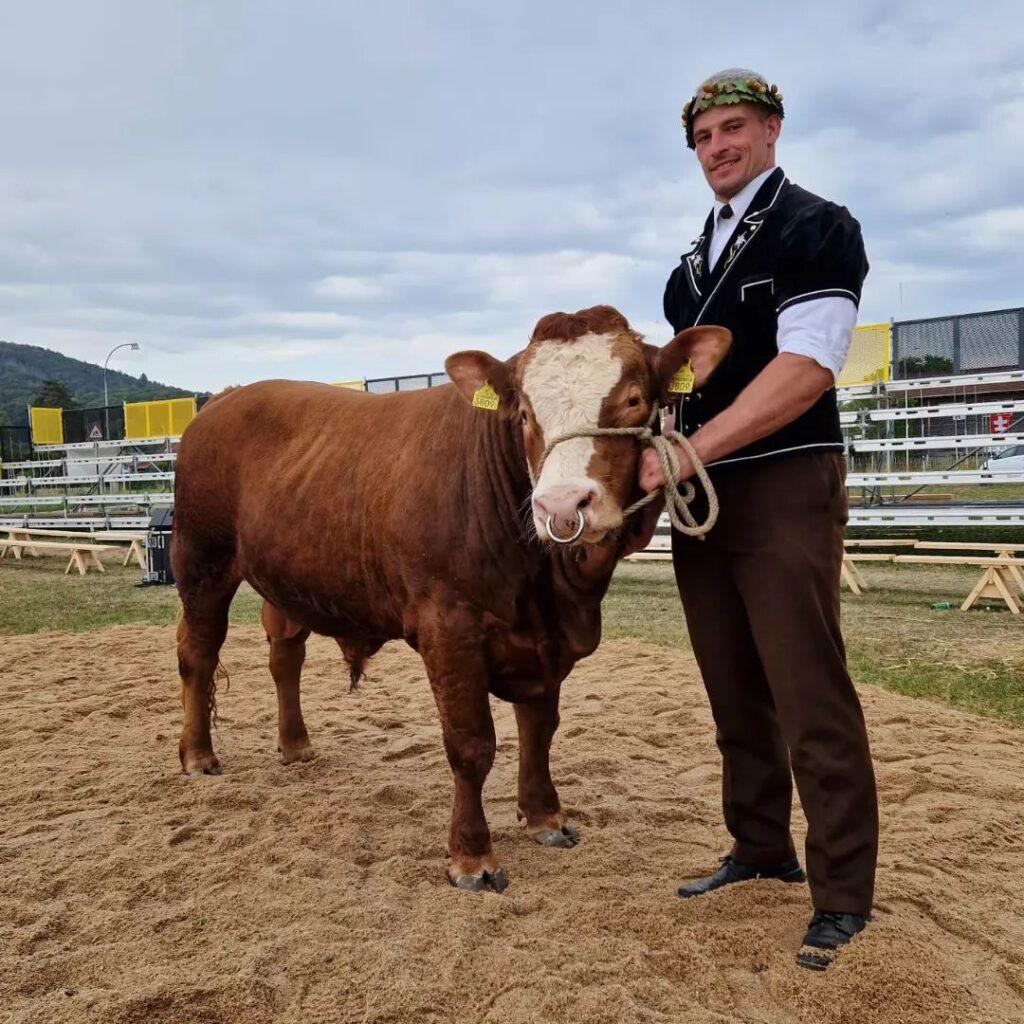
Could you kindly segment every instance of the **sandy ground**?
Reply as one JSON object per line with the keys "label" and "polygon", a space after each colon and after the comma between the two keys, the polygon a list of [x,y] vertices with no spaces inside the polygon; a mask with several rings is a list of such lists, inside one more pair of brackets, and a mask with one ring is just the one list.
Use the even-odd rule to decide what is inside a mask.
{"label": "sandy ground", "polygon": [[515,730],[511,708],[496,703],[500,749],[485,794],[497,851],[513,883],[504,895],[465,895],[446,885],[444,848],[451,788],[435,714],[418,657],[394,644],[373,661],[365,688],[349,695],[340,656],[330,641],[311,643],[303,701],[318,760],[286,769],[276,761],[273,690],[258,629],[234,630],[223,655],[232,676],[215,741],[226,770],[222,778],[185,779],[178,772],[176,745],[179,711],[171,629],[123,626],[101,632],[0,638],[0,1020],[16,1022],[477,1022],[840,1022],[1024,1022],[1024,779],[1021,730],[866,687],[863,692],[879,774],[884,826],[875,922],[823,976],[792,964],[810,909],[806,887],[754,882],[693,902],[673,897],[675,883],[712,867],[727,844],[718,809],[718,763],[705,699],[692,662],[665,649],[628,642],[609,642],[569,678],[553,760],[555,779],[585,838],[576,850],[547,850],[530,842],[514,820]]}

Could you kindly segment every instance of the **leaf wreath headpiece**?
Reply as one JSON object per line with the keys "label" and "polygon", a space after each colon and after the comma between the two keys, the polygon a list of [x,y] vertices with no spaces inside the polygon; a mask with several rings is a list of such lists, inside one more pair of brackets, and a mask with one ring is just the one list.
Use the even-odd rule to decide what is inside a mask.
{"label": "leaf wreath headpiece", "polygon": [[748,102],[764,104],[780,116],[784,118],[783,96],[774,83],[770,85],[762,76],[748,69],[733,68],[721,71],[704,80],[694,95],[683,108],[682,121],[688,147],[695,150],[693,123],[698,114],[714,106]]}

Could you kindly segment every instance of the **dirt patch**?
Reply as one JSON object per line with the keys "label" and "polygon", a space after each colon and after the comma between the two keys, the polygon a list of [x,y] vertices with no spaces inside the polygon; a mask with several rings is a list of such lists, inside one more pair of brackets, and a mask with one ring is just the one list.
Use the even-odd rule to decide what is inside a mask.
{"label": "dirt patch", "polygon": [[304,705],[317,760],[285,769],[275,758],[275,703],[260,631],[236,628],[223,652],[232,684],[219,694],[222,777],[188,780],[178,772],[176,741],[180,715],[171,628],[121,627],[88,634],[53,634],[0,639],[0,1017],[14,1022],[425,1022],[732,1022],[842,1024],[1024,1021],[1024,781],[1021,730],[868,687],[863,693],[880,779],[883,833],[875,922],[825,975],[810,974],[792,964],[810,909],[806,888],[761,881],[684,904],[672,895],[677,881],[708,870],[728,843],[720,821],[718,759],[705,698],[691,657],[635,642],[612,641],[577,669],[564,689],[562,727],[553,752],[554,778],[585,837],[574,851],[544,849],[530,842],[515,821],[516,741],[512,709],[495,701],[499,751],[485,794],[496,850],[513,883],[503,896],[459,894],[446,884],[444,846],[451,788],[432,701],[418,657],[392,644],[371,664],[369,680],[353,695],[335,644],[314,640],[305,671]]}

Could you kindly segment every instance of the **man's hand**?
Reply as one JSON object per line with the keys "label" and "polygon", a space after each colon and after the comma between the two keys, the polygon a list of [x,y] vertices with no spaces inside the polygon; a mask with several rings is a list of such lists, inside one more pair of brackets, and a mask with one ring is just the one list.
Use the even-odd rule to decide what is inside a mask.
{"label": "man's hand", "polygon": [[[647,448],[642,452],[639,474],[639,486],[648,493],[664,486],[665,480],[657,454],[653,449]],[[672,445],[679,463],[679,472],[676,483],[686,480],[694,474],[694,470],[689,458],[679,445]]]}
{"label": "man's hand", "polygon": [[[832,372],[810,357],[785,352],[776,356],[730,405],[687,438],[695,448],[702,463],[708,465],[780,429],[803,413],[834,383]],[[646,493],[662,487],[665,482],[656,454],[651,448],[642,453],[639,474],[639,485]],[[686,480],[695,474],[689,458],[678,446],[673,446],[681,468],[677,482]]]}

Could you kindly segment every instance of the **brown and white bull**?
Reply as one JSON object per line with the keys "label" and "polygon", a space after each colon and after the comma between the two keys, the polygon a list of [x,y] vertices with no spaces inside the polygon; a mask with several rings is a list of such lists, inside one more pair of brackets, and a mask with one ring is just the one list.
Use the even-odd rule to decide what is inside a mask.
{"label": "brown and white bull", "polygon": [[[182,770],[189,775],[219,774],[210,728],[215,673],[233,596],[243,578],[260,594],[278,700],[278,748],[286,764],[314,756],[300,708],[299,685],[307,638],[312,631],[338,640],[355,684],[367,659],[388,640],[404,638],[423,658],[440,715],[444,746],[456,782],[449,843],[451,881],[460,888],[502,890],[508,882],[492,849],[480,793],[496,752],[489,693],[514,704],[519,736],[518,812],[532,838],[545,845],[568,847],[577,843],[549,773],[549,749],[558,724],[559,687],[576,662],[596,649],[600,634],[600,603],[626,544],[642,544],[621,512],[637,495],[638,444],[629,437],[575,438],[555,446],[532,485],[548,439],[583,428],[644,425],[681,363],[690,359],[699,385],[722,359],[732,339],[726,330],[705,326],[684,331],[661,349],[646,345],[614,308],[602,307],[542,317],[526,349],[504,363],[483,352],[458,352],[445,362],[453,385],[409,393],[368,395],[308,382],[268,381],[230,390],[210,401],[185,432],[177,461],[172,563],[184,611],[177,638],[184,718],[179,748]],[[487,385],[498,395],[498,410],[473,407],[473,398]],[[558,537],[583,529],[572,547],[549,543],[548,523]]]}

